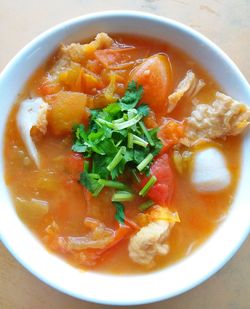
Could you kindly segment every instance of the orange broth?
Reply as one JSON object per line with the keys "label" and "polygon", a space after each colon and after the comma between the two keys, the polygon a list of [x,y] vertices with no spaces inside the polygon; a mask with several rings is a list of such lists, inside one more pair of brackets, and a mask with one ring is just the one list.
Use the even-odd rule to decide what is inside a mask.
{"label": "orange broth", "polygon": [[[124,239],[104,253],[95,265],[86,265],[80,261],[82,256],[70,254],[54,247],[45,231],[48,226],[54,221],[59,225],[61,236],[78,236],[86,234],[86,227],[82,224],[84,216],[100,220],[109,228],[115,228],[118,222],[114,219],[115,209],[111,202],[112,190],[104,189],[97,198],[92,197],[77,181],[78,177],[68,167],[68,159],[71,154],[72,139],[71,135],[61,136],[54,136],[49,130],[45,136],[37,138],[36,145],[40,155],[42,167],[39,171],[29,159],[16,125],[16,116],[20,102],[32,93],[36,93],[37,87],[48,69],[53,65],[57,56],[53,57],[33,75],[14,105],[8,119],[5,136],[5,178],[10,191],[18,214],[23,221],[45,245],[47,249],[63,257],[70,263],[82,269],[90,268],[95,271],[108,272],[119,274],[143,273],[151,270],[136,264],[129,259],[128,252],[128,238]],[[169,208],[174,211],[178,211],[181,222],[175,224],[168,239],[171,251],[165,256],[157,257],[155,270],[169,265],[190,254],[196,248],[207,239],[227,214],[236,189],[240,168],[241,137],[230,137],[225,140],[218,140],[213,142],[225,155],[232,178],[231,185],[225,190],[218,193],[204,194],[197,193],[193,188],[190,182],[190,174],[188,170],[179,175],[172,164],[176,183],[173,200]],[[173,90],[189,69],[193,70],[197,76],[206,82],[206,87],[199,93],[198,98],[203,102],[212,102],[215,93],[219,88],[215,81],[202,70],[199,65],[184,53],[163,42],[147,38],[122,34],[110,36],[121,43],[138,48],[138,59],[142,53],[148,56],[158,53],[166,53],[171,61],[173,73]],[[39,221],[33,220],[25,210],[20,202],[20,198],[24,200],[34,199],[47,201],[49,205],[49,212]],[[189,115],[192,109],[191,102],[183,100],[169,117],[180,121]],[[125,203],[126,213],[132,220],[139,212],[137,205],[142,202],[143,198],[137,197],[133,202]],[[128,75],[131,68],[120,73],[122,77],[117,92],[123,96],[126,87]],[[171,159],[171,150],[169,154]]]}

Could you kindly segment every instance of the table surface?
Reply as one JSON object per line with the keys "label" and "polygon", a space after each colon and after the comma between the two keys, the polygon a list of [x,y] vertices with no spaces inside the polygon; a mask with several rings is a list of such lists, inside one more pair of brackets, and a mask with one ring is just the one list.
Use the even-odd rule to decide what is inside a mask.
{"label": "table surface", "polygon": [[[250,80],[249,42],[250,36],[250,4],[249,0],[170,0],[94,0],[90,1],[86,0],[45,0],[41,1],[23,0],[0,0],[0,71],[16,52],[37,35],[52,26],[70,18],[95,11],[124,9],[145,11],[165,16],[182,22],[201,32],[217,44],[234,60],[248,80]],[[178,309],[200,308],[207,309],[213,308],[228,309],[245,309],[250,308],[250,239],[248,239],[238,252],[224,268],[204,283],[190,291],[182,295],[166,301],[150,305],[141,306],[141,308],[161,309],[159,308]],[[45,285],[22,267],[8,252],[0,243],[0,308],[6,309],[21,308],[28,309],[55,308],[87,308],[94,309],[109,308],[106,306],[92,304],[75,299],[61,293]]]}

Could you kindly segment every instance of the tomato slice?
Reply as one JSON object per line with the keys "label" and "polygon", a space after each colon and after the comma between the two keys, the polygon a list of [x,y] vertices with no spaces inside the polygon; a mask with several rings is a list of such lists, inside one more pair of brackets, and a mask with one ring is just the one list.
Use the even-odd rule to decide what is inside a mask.
{"label": "tomato slice", "polygon": [[130,75],[130,80],[135,80],[139,84],[143,86],[144,92],[143,96],[142,101],[148,104],[158,117],[165,115],[167,111],[168,97],[172,88],[172,69],[170,61],[167,55],[163,54],[157,54],[152,56],[147,59],[141,64],[136,67],[132,71]]}
{"label": "tomato slice", "polygon": [[[175,182],[174,179],[174,175],[171,167],[169,158],[167,154],[164,154],[159,157],[156,160],[152,165],[150,169],[151,176],[152,175],[153,175],[157,178],[157,182],[152,186],[148,192],[147,196],[152,199],[155,203],[160,205],[162,206],[166,205],[170,203],[174,193]],[[142,181],[142,187],[145,185],[148,180],[149,179],[145,177]]]}
{"label": "tomato slice", "polygon": [[145,58],[148,53],[148,50],[145,51],[143,48],[128,47],[130,48],[112,49],[104,49],[95,51],[95,56],[102,65],[107,68],[112,69],[125,69],[132,65],[135,60],[139,58]]}
{"label": "tomato slice", "polygon": [[65,169],[74,180],[79,180],[80,176],[80,174],[83,170],[83,165],[84,161],[82,155],[80,154],[71,152],[65,159]]}
{"label": "tomato slice", "polygon": [[184,137],[185,135],[183,122],[180,122],[176,120],[172,119],[165,119],[165,117],[160,127],[160,129],[158,133],[158,136],[161,140],[163,144],[163,149],[162,147],[161,153],[163,153],[169,150],[169,148],[179,143],[180,139]]}

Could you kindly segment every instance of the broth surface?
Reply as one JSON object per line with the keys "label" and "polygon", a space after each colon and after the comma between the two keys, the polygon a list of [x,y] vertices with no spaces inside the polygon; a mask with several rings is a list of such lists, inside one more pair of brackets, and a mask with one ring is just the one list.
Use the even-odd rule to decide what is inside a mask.
{"label": "broth surface", "polygon": [[[67,160],[71,154],[72,136],[56,136],[49,131],[44,137],[37,136],[36,144],[41,160],[41,169],[37,168],[30,159],[15,122],[20,102],[26,98],[37,92],[37,88],[47,71],[55,62],[58,56],[57,54],[42,67],[31,78],[13,107],[8,120],[5,136],[5,177],[18,214],[23,221],[45,245],[47,249],[61,256],[74,265],[84,269],[89,268],[81,263],[79,255],[75,256],[54,248],[45,230],[55,221],[60,228],[60,236],[82,236],[87,230],[83,223],[83,217],[98,219],[111,229],[116,227],[115,210],[111,201],[112,191],[104,189],[97,199],[86,194],[86,189],[78,183],[77,178],[67,167]],[[217,193],[203,194],[196,192],[190,182],[190,171],[180,174],[173,168],[176,183],[173,199],[169,206],[170,210],[178,212],[181,222],[175,224],[168,239],[170,250],[166,256],[157,257],[155,270],[169,265],[190,254],[207,239],[227,214],[235,193],[240,171],[241,137],[237,136],[211,142],[201,147],[216,146],[225,156],[232,179],[230,186],[226,189]],[[167,54],[172,64],[173,76],[173,90],[187,72],[190,68],[197,76],[206,82],[206,86],[197,96],[200,101],[208,103],[212,102],[219,87],[212,78],[205,73],[200,66],[187,56],[170,45],[153,39],[122,34],[111,35],[118,43],[137,47],[138,59],[142,54],[147,57],[159,53]],[[152,270],[141,266],[130,260],[128,253],[128,239],[124,239],[115,246],[106,251],[97,264],[88,266],[95,271],[108,272],[119,274],[145,273]],[[25,202],[30,200],[47,201],[50,210],[39,222],[24,206]],[[168,117],[181,121],[192,112],[192,105],[189,100],[184,99]],[[126,203],[126,213],[132,218],[140,211],[135,207],[143,201],[142,197],[136,197],[133,202]],[[120,73],[123,78],[119,91],[123,96],[130,70],[125,69]]]}

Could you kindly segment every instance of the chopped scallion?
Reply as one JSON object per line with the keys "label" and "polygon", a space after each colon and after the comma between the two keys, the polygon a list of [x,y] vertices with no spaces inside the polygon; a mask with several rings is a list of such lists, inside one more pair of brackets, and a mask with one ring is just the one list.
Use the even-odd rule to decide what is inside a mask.
{"label": "chopped scallion", "polygon": [[105,125],[110,128],[113,129],[114,128],[114,124],[101,118],[99,118],[95,120],[96,123],[100,125]]}
{"label": "chopped scallion", "polygon": [[133,134],[132,133],[128,133],[128,140],[127,144],[128,148],[131,148],[129,149],[133,148]]}
{"label": "chopped scallion", "polygon": [[154,175],[148,180],[148,181],[145,185],[141,190],[139,193],[140,196],[145,196],[151,187],[156,183],[157,179]]}
{"label": "chopped scallion", "polygon": [[84,170],[87,174],[88,173],[89,167],[89,161],[85,160],[87,161],[84,161]]}
{"label": "chopped scallion", "polygon": [[132,169],[131,172],[135,179],[137,183],[140,183],[141,181],[137,174],[136,170],[134,169]]}
{"label": "chopped scallion", "polygon": [[94,179],[99,179],[100,178],[99,174],[93,173],[89,173],[89,176]]}
{"label": "chopped scallion", "polygon": [[98,185],[94,192],[93,191],[93,196],[98,196],[100,192],[101,192],[104,187],[104,185],[100,184],[98,184]]}
{"label": "chopped scallion", "polygon": [[118,165],[123,158],[124,153],[125,155],[126,147],[124,146],[122,146],[117,153],[113,159],[107,167],[108,170],[111,171]]}
{"label": "chopped scallion", "polygon": [[131,192],[125,191],[117,191],[112,197],[112,202],[119,202],[132,201],[134,197],[134,196]]}
{"label": "chopped scallion", "polygon": [[155,146],[155,144],[152,139],[147,129],[142,121],[140,121],[139,124],[144,134],[148,141],[151,146]]}
{"label": "chopped scallion", "polygon": [[137,164],[137,169],[141,172],[151,161],[153,158],[153,156],[150,152],[138,166]]}
{"label": "chopped scallion", "polygon": [[120,130],[130,127],[134,125],[141,120],[142,116],[143,115],[136,115],[135,117],[129,120],[119,123],[113,123],[113,128],[116,130]]}
{"label": "chopped scallion", "polygon": [[99,179],[98,182],[99,183],[104,186],[109,187],[110,187],[122,190],[127,190],[128,188],[128,186],[121,182],[109,180],[101,179]]}
{"label": "chopped scallion", "polygon": [[148,146],[148,142],[147,142],[143,139],[133,134],[133,143],[138,145],[144,147],[144,148]]}
{"label": "chopped scallion", "polygon": [[151,206],[155,204],[152,200],[149,200],[145,202],[140,205],[139,208],[141,211],[144,211],[151,207]]}

